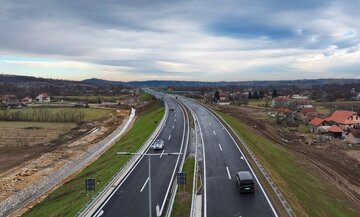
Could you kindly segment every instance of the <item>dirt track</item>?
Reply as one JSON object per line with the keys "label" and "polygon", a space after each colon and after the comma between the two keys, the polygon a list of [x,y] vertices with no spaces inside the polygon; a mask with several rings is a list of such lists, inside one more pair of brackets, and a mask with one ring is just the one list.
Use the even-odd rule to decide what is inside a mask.
{"label": "dirt track", "polygon": [[[308,134],[304,135],[297,132],[289,132],[279,125],[270,123],[262,118],[256,118],[259,117],[263,117],[268,110],[246,107],[221,107],[221,111],[229,114],[241,120],[251,127],[255,128],[268,139],[291,150],[299,157],[303,160],[304,164],[311,164],[316,167],[319,172],[328,180],[337,186],[340,190],[344,192],[348,199],[354,203],[354,207],[357,207],[360,202],[360,160],[355,158],[358,157],[360,152],[359,148],[346,145],[343,141],[335,139],[325,144],[311,144],[309,140],[315,135]],[[248,115],[249,113],[254,114],[263,114],[261,115]]]}

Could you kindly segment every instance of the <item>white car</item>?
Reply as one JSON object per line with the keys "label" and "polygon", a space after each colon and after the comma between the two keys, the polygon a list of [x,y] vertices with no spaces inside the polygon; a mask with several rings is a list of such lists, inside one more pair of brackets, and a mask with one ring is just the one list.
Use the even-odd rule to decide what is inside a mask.
{"label": "white car", "polygon": [[162,140],[156,140],[153,145],[153,147],[152,145],[153,150],[162,150],[164,147],[164,141]]}

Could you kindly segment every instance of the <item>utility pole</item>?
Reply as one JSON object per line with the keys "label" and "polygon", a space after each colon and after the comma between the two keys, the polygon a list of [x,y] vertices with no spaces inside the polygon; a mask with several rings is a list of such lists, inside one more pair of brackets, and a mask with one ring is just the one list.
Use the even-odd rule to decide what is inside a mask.
{"label": "utility pole", "polygon": [[149,217],[152,217],[152,207],[151,182],[151,156],[161,156],[159,155],[166,156],[178,156],[182,154],[183,153],[178,152],[170,153],[140,153],[122,152],[118,152],[115,154],[120,155],[135,155],[148,156],[148,165],[149,187],[148,186],[149,192],[148,196],[149,206]]}

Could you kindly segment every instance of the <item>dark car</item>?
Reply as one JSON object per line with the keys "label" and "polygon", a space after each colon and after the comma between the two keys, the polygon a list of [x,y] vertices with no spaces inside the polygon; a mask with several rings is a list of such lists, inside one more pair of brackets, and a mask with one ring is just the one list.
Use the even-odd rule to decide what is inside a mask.
{"label": "dark car", "polygon": [[162,150],[164,147],[164,141],[162,140],[156,140],[153,145],[153,147],[152,145],[153,150]]}
{"label": "dark car", "polygon": [[170,111],[174,111],[175,109],[174,108],[170,108]]}
{"label": "dark car", "polygon": [[250,172],[248,171],[241,171],[236,174],[236,183],[238,188],[241,194],[242,193],[254,193],[255,189],[255,184],[254,179]]}

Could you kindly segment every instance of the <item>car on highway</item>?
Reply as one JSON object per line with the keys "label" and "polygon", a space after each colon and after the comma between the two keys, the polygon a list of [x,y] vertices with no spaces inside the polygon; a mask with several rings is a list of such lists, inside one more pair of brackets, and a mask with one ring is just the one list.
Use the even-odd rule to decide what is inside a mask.
{"label": "car on highway", "polygon": [[241,171],[236,174],[236,183],[238,188],[241,194],[242,193],[254,193],[255,189],[255,184],[254,179],[250,172],[248,171]]}
{"label": "car on highway", "polygon": [[164,141],[162,140],[156,140],[153,145],[153,147],[152,145],[153,150],[163,150],[164,148]]}
{"label": "car on highway", "polygon": [[175,109],[174,108],[170,108],[170,111],[174,111]]}

